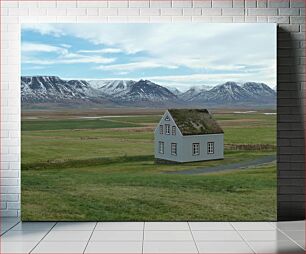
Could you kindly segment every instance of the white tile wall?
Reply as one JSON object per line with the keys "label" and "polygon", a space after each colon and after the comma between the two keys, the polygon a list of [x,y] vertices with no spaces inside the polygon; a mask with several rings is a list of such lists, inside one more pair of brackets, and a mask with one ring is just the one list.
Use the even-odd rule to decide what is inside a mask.
{"label": "white tile wall", "polygon": [[[19,42],[20,34],[20,23],[25,22],[144,22],[273,22],[284,24],[283,29],[291,31],[294,39],[300,42],[296,47],[302,51],[305,28],[304,24],[305,18],[305,0],[200,0],[131,0],[71,1],[20,1],[0,0],[2,21],[1,28],[1,176],[1,217],[9,216],[15,217],[20,215],[20,85],[19,81],[20,65],[20,46]],[[304,76],[304,57],[300,57],[299,75]]]}

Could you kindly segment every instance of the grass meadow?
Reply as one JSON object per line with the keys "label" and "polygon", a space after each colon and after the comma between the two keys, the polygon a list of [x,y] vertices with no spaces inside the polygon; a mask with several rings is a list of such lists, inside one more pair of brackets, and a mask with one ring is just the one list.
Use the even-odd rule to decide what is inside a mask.
{"label": "grass meadow", "polygon": [[206,167],[255,159],[266,155],[275,154],[275,146],[262,150],[249,150],[233,149],[234,145],[248,144],[253,145],[263,144],[276,145],[276,116],[255,112],[239,114],[229,111],[218,110],[213,114],[225,131],[225,145],[230,145],[231,149],[225,148],[225,160],[168,165],[155,164],[153,152],[153,131],[161,116],[162,112],[151,114],[147,112],[112,116],[97,112],[93,117],[89,116],[83,117],[82,112],[72,116],[44,113],[28,112],[22,119],[22,220],[50,220],[65,221],[69,220],[92,221],[179,221],[184,220],[193,221],[204,220],[202,221],[276,220],[276,163],[274,162],[247,169],[238,169],[226,172],[193,175],[165,174],[169,171],[177,171],[199,167]]}

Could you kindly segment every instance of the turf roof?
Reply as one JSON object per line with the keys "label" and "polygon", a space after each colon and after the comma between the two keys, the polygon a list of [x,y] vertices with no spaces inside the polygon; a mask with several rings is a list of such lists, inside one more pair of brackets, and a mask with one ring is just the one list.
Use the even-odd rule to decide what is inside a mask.
{"label": "turf roof", "polygon": [[194,135],[213,134],[217,134],[224,133],[222,129],[216,121],[211,116],[207,109],[168,109],[169,112],[183,135]]}

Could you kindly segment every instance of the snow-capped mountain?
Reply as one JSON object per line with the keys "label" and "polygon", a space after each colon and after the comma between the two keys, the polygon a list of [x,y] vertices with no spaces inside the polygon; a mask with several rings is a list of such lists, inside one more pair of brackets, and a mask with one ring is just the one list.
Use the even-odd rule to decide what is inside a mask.
{"label": "snow-capped mountain", "polygon": [[177,96],[181,95],[182,93],[180,90],[174,87],[170,87],[166,86],[165,88],[166,88],[171,92]]}
{"label": "snow-capped mountain", "polygon": [[247,82],[242,85],[243,88],[248,91],[251,95],[259,97],[266,97],[275,96],[276,94],[275,90],[274,90],[265,84],[263,83]]}
{"label": "snow-capped mountain", "polygon": [[207,91],[203,92],[194,98],[194,100],[200,100],[204,97],[204,101],[209,101],[210,103],[214,103],[219,101],[223,101],[225,104],[230,103],[242,101],[247,101],[249,96],[248,92],[236,83],[234,82],[227,82],[225,83],[217,86]]}
{"label": "snow-capped mountain", "polygon": [[200,103],[217,104],[215,105],[222,104],[226,105],[233,104],[237,104],[250,102],[253,103],[266,103],[271,104],[275,103],[276,97],[276,92],[268,86],[262,83],[248,82],[240,85],[235,82],[228,82],[216,86],[209,90],[202,90],[192,96],[188,101],[192,103]]}
{"label": "snow-capped mountain", "polygon": [[130,80],[89,80],[88,83],[94,88],[98,89],[105,94],[110,95],[117,97],[122,96],[128,92],[130,91],[132,85],[136,83],[136,81]]}
{"label": "snow-capped mountain", "polygon": [[205,85],[196,87],[195,86],[190,88],[190,89],[183,93],[179,95],[180,98],[185,101],[190,101],[196,96],[201,93],[206,91],[212,88],[213,87],[207,86],[203,86]]}
{"label": "snow-capped mountain", "polygon": [[99,89],[104,86],[111,82],[111,80],[86,80],[88,84],[89,83],[92,88]]}
{"label": "snow-capped mountain", "polygon": [[185,92],[179,95],[180,98],[185,101],[191,101],[195,98],[194,97],[203,95],[205,92],[213,88],[212,86],[207,86],[203,85],[201,86],[194,86],[190,88]]}
{"label": "snow-capped mountain", "polygon": [[193,100],[192,99],[193,97],[197,95],[201,92],[201,89],[198,89],[194,87],[192,88],[191,88],[185,92],[183,93],[179,96],[182,100],[187,101]]}
{"label": "snow-capped mountain", "polygon": [[21,79],[21,98],[23,103],[47,103],[45,102],[54,103],[69,103],[79,101],[77,102],[85,101],[90,102],[99,99],[101,95],[97,90],[91,87],[86,81],[82,80],[71,80],[67,81],[55,76],[22,76]]}
{"label": "snow-capped mountain", "polygon": [[64,80],[54,76],[25,76],[21,78],[21,91],[22,103],[27,104],[52,103],[71,105],[81,105],[85,103],[93,103],[101,105],[116,106],[145,106],[149,107],[184,106],[205,106],[209,105],[216,106],[228,105],[232,106],[239,105],[248,105],[249,102],[255,105],[275,105],[276,101],[276,92],[264,83],[247,82],[243,84],[239,84],[235,82],[229,82],[213,87],[193,87],[183,93],[176,94],[176,88],[171,89],[159,85],[149,80],[141,80],[137,81],[129,80],[92,80],[88,81],[82,80]]}
{"label": "snow-capped mountain", "polygon": [[122,102],[146,102],[161,103],[165,103],[171,101],[177,100],[177,96],[170,91],[166,88],[157,84],[154,83],[148,80],[139,80],[139,81],[131,85],[129,91],[124,95],[120,97],[115,97],[117,98]]}
{"label": "snow-capped mountain", "polygon": [[104,94],[110,96],[112,100],[120,104],[131,103],[138,104],[136,103],[148,102],[152,103],[159,102],[166,102],[177,98],[175,94],[168,89],[164,87],[154,83],[148,80],[141,80],[137,81],[129,80],[92,80],[87,82]]}

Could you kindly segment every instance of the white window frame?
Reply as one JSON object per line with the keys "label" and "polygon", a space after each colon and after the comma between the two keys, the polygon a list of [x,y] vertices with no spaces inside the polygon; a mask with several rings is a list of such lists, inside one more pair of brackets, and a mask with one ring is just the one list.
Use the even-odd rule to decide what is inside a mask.
{"label": "white window frame", "polygon": [[214,142],[208,142],[207,145],[207,153],[210,154],[214,154]]}
{"label": "white window frame", "polygon": [[170,121],[170,119],[168,115],[166,115],[165,120],[166,121]]}
{"label": "white window frame", "polygon": [[160,141],[159,142],[158,150],[160,154],[164,154],[164,142]]}
{"label": "white window frame", "polygon": [[172,133],[171,131],[172,135],[176,135],[176,126],[172,126]]}
{"label": "white window frame", "polygon": [[177,155],[177,143],[171,143],[171,155]]}
{"label": "white window frame", "polygon": [[165,133],[166,135],[170,135],[170,124],[165,124]]}
{"label": "white window frame", "polygon": [[192,154],[193,156],[197,156],[200,155],[200,143],[192,143]]}
{"label": "white window frame", "polygon": [[159,128],[159,133],[162,134],[163,134],[163,125],[160,125]]}

